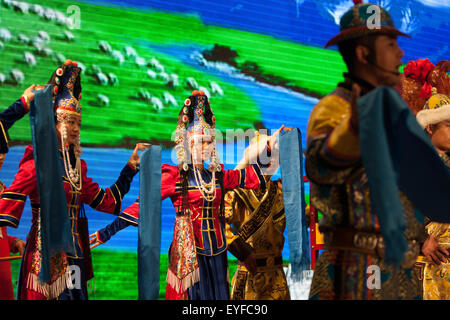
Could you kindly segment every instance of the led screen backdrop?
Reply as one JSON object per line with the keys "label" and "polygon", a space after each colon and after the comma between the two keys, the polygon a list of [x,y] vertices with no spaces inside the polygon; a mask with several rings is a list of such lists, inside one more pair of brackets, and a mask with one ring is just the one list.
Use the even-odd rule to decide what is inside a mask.
{"label": "led screen backdrop", "polygon": [[[199,0],[143,1],[131,0],[87,1],[81,2],[60,0],[40,1],[17,1],[3,0],[0,9],[0,109],[7,108],[29,85],[46,83],[57,66],[67,59],[76,60],[82,68],[82,103],[83,111],[81,141],[89,175],[103,187],[112,185],[127,160],[135,143],[143,141],[164,145],[163,161],[171,163],[172,138],[178,113],[186,97],[195,89],[204,90],[209,96],[217,120],[216,127],[224,133],[230,129],[276,129],[283,124],[300,128],[305,141],[307,119],[312,108],[319,98],[330,92],[341,79],[344,65],[335,48],[323,49],[327,40],[337,33],[339,17],[352,5],[352,0],[273,0],[247,1]],[[374,1],[389,9],[398,28],[412,35],[412,39],[398,39],[405,53],[404,63],[412,59],[428,58],[434,63],[449,57],[450,26],[447,17],[450,12],[450,1],[420,0],[408,1]],[[96,269],[96,290],[92,298],[137,298],[136,266],[137,228],[130,227],[93,252]],[[12,182],[26,144],[30,143],[29,119],[25,116],[10,131],[12,147],[0,176],[6,186]],[[166,254],[171,241],[174,212],[170,201],[163,201],[162,257]],[[224,146],[219,144],[219,150],[227,168],[233,168],[242,154],[243,146],[241,142],[230,141]],[[92,232],[111,222],[115,217],[86,208]],[[10,234],[25,238],[31,222],[31,210],[27,204],[18,229],[7,229]],[[137,176],[130,191],[125,197],[124,206],[131,204],[137,198],[139,182]],[[165,289],[165,270],[161,266],[161,298]],[[283,253],[288,260],[287,244]]]}

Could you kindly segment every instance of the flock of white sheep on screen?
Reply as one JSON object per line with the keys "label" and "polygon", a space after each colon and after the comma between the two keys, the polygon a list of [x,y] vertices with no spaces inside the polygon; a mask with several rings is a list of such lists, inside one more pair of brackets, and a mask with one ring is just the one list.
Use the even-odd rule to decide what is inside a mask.
{"label": "flock of white sheep on screen", "polygon": [[[119,66],[127,60],[133,62],[135,66],[141,70],[146,69],[145,74],[149,79],[160,81],[166,85],[168,90],[182,85],[178,75],[172,72],[167,72],[159,60],[154,57],[147,59],[140,57],[134,48],[128,45],[124,47],[122,51],[113,48],[107,41],[101,40],[98,44],[98,49],[103,53],[111,57]],[[67,59],[63,54],[54,52],[49,46],[51,38],[47,32],[41,30],[32,38],[22,33],[14,35],[6,27],[0,27],[0,50],[3,50],[6,42],[14,42],[29,46],[29,50],[23,52],[23,58],[20,62],[29,66],[36,66],[38,57],[51,57],[55,64],[62,64]],[[44,7],[40,5],[17,1],[3,0],[2,6],[22,14],[34,14],[46,21],[70,28],[71,20],[60,11]],[[145,102],[156,112],[160,111],[166,106],[179,106],[176,98],[168,91],[163,91],[162,96],[154,96],[146,88],[139,88],[135,97]],[[119,78],[113,73],[104,71],[97,65],[93,64],[88,71],[82,62],[77,61],[83,73],[87,70],[89,76],[93,77],[99,86],[119,86]],[[209,97],[213,95],[224,95],[223,90],[215,81],[210,81],[208,87],[199,85],[195,78],[189,76],[183,84],[191,90],[202,90]],[[15,66],[8,74],[0,73],[0,85],[6,84],[19,85],[25,81],[25,74]],[[75,36],[68,30],[64,30],[58,40],[69,42],[75,41]],[[110,99],[105,94],[99,93],[97,99],[101,106],[107,107],[110,103]]]}

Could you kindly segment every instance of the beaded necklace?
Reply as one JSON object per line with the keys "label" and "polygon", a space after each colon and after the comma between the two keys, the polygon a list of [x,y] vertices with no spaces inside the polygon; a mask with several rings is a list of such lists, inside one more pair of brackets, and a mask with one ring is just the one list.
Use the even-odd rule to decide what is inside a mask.
{"label": "beaded necklace", "polygon": [[81,164],[80,155],[81,151],[80,142],[80,138],[79,135],[77,141],[74,146],[76,162],[74,168],[70,162],[69,145],[65,142],[68,140],[67,133],[66,122],[67,117],[63,114],[58,113],[57,120],[61,122],[61,141],[64,167],[66,175],[70,183],[75,190],[81,191],[82,187],[81,170]]}
{"label": "beaded necklace", "polygon": [[214,201],[216,197],[216,190],[215,175],[215,171],[212,172],[211,180],[210,183],[206,183],[203,179],[201,173],[201,172],[195,165],[194,167],[194,175],[196,183],[198,186],[202,196],[204,199],[210,202]]}

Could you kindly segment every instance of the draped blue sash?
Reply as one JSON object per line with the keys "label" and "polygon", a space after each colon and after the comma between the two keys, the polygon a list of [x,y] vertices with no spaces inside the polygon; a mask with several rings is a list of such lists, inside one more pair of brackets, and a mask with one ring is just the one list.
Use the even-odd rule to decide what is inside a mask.
{"label": "draped blue sash", "polygon": [[142,153],[140,161],[140,187],[139,210],[138,237],[138,287],[140,300],[158,300],[159,292],[160,264],[161,230],[161,146],[152,146]]}
{"label": "draped blue sash", "polygon": [[406,227],[406,223],[398,190],[401,190],[416,208],[416,217],[423,222],[423,217],[420,212],[434,221],[441,222],[450,222],[450,171],[441,160],[431,142],[429,137],[417,122],[415,117],[401,97],[392,87],[379,87],[358,100],[359,134],[361,157],[367,174],[370,191],[371,206],[378,216],[386,250],[386,262],[396,265],[400,264],[407,249],[407,243],[403,233]]}
{"label": "draped blue sash", "polygon": [[51,86],[43,90],[35,91],[35,98],[30,107],[30,121],[32,141],[38,188],[40,204],[40,214],[41,252],[41,265],[40,280],[47,283],[51,278],[50,259],[54,254],[64,252],[70,255],[74,255],[73,243],[65,190],[63,185],[62,176],[64,175],[58,147],[57,140],[54,117]]}
{"label": "draped blue sash", "polygon": [[292,277],[301,280],[303,276],[303,271],[308,270],[310,266],[309,245],[307,228],[305,214],[305,204],[303,174],[303,157],[300,131],[296,128],[290,131],[280,133],[279,138],[279,153],[285,214],[289,247]]}

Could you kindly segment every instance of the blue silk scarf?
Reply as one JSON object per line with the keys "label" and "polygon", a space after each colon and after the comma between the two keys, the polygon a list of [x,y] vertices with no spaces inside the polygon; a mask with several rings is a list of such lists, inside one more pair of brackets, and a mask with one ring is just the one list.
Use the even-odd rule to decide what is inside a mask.
{"label": "blue silk scarf", "polygon": [[301,139],[301,132],[297,129],[286,132],[280,133],[279,138],[279,153],[282,183],[283,196],[289,247],[292,276],[299,280],[303,278],[303,271],[308,270],[310,266],[309,245],[307,228],[305,214],[305,204],[303,174],[303,157]]}
{"label": "blue silk scarf", "polygon": [[161,146],[152,146],[142,153],[140,161],[140,187],[139,210],[138,237],[138,287],[140,300],[157,300],[159,295],[160,261],[161,233]]}
{"label": "blue silk scarf", "polygon": [[370,191],[371,206],[378,216],[386,250],[386,262],[396,265],[400,264],[407,249],[407,243],[403,233],[406,227],[406,223],[398,190],[402,191],[413,204],[416,209],[416,216],[419,221],[423,220],[422,214],[438,222],[450,222],[450,171],[441,160],[431,142],[429,137],[417,122],[415,117],[398,93],[390,87],[379,87],[358,100],[359,125],[360,129],[359,134],[361,157],[367,174]]}
{"label": "blue silk scarf", "polygon": [[60,155],[58,148],[53,109],[52,94],[52,87],[50,86],[43,90],[35,91],[35,98],[30,107],[30,123],[34,157],[40,205],[41,260],[41,269],[39,277],[42,282],[47,282],[51,280],[50,260],[53,255],[64,252],[70,255],[74,255],[71,228],[71,224],[69,219],[66,195],[61,177],[64,176]]}

